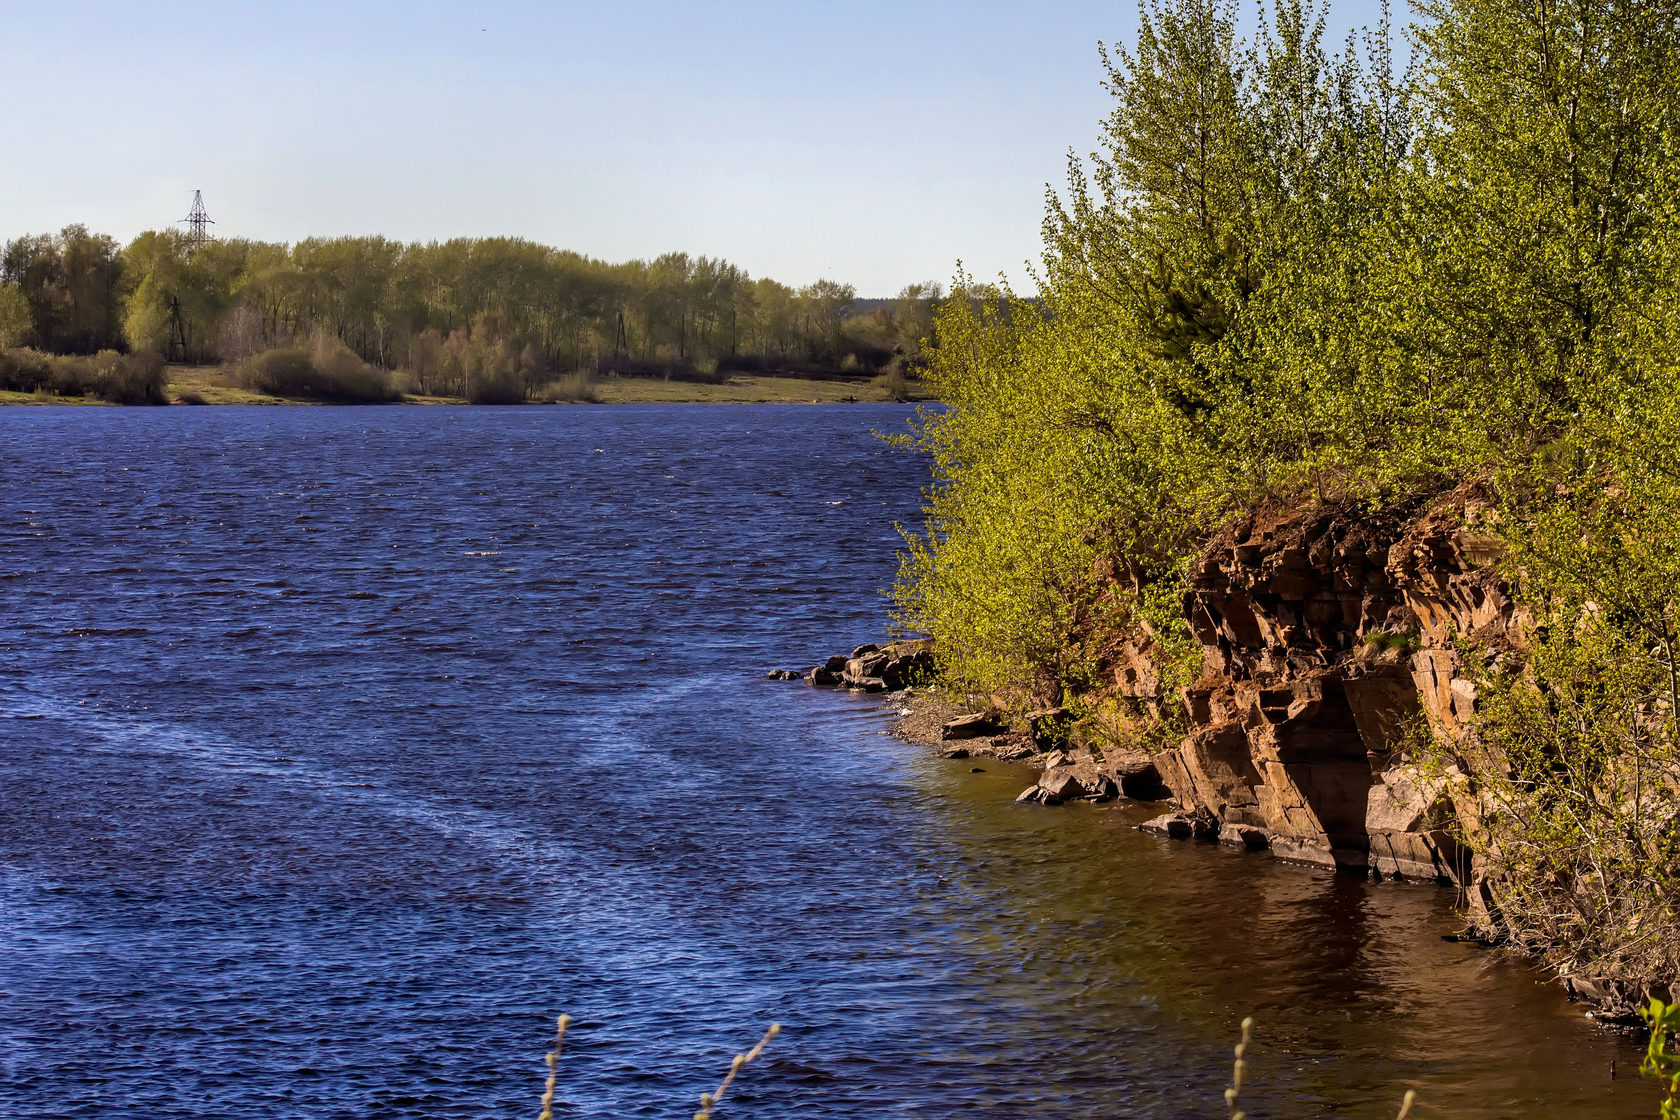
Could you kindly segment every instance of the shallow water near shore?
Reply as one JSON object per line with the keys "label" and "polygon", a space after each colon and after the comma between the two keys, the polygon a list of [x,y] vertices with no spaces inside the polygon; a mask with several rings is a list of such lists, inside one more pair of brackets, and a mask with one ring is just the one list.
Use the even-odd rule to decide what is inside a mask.
{"label": "shallow water near shore", "polygon": [[766,667],[801,665],[880,634],[899,522],[916,523],[926,466],[869,434],[903,430],[904,406],[25,410],[0,416],[0,1117],[508,1117],[534,1115],[554,1015],[577,1017],[560,1069],[561,1116],[683,1117],[772,1019],[787,1028],[736,1084],[720,1117],[1221,1116],[1238,1021],[1257,1018],[1245,1104],[1251,1116],[1393,1116],[1406,1087],[1420,1091],[1419,1117],[1654,1116],[1656,1092],[1637,1078],[1637,1042],[1598,1030],[1523,961],[1453,941],[1452,895],[1137,834],[1144,806],[1013,806],[1031,772],[991,761],[941,760],[890,738],[879,701],[762,680]]}

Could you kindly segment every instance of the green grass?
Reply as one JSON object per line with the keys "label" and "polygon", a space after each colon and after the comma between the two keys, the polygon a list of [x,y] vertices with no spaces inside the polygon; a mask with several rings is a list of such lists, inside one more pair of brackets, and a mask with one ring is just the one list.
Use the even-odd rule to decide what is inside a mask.
{"label": "green grass", "polygon": [[45,393],[29,393],[7,390],[0,390],[0,406],[13,405],[25,406],[36,405],[87,405],[104,406],[110,404],[93,396],[60,397]]}

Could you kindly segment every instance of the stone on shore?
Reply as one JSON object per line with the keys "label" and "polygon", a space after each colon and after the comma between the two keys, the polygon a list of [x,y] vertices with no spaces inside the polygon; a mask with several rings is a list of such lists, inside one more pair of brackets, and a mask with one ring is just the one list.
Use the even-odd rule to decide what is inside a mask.
{"label": "stone on shore", "polygon": [[1106,767],[1118,783],[1121,793],[1128,798],[1140,801],[1158,801],[1168,799],[1170,791],[1164,782],[1150,753],[1140,749],[1105,751]]}
{"label": "stone on shore", "polygon": [[1271,836],[1263,829],[1233,822],[1227,822],[1220,829],[1219,839],[1222,844],[1240,846],[1252,851],[1265,850],[1271,846]]}
{"label": "stone on shore", "polygon": [[1060,801],[1079,799],[1109,800],[1118,792],[1112,779],[1098,768],[1094,761],[1085,758],[1075,761],[1061,763],[1048,767],[1040,777],[1040,786]]}
{"label": "stone on shore", "polygon": [[890,655],[879,652],[874,652],[851,658],[847,664],[844,676],[853,679],[877,677],[891,660]]}
{"label": "stone on shore", "polygon": [[997,734],[1001,729],[994,713],[988,710],[957,717],[943,724],[941,728],[941,740],[956,740],[991,736]]}
{"label": "stone on shore", "polygon": [[866,644],[855,648],[850,655],[837,654],[828,658],[822,665],[802,674],[804,680],[816,685],[845,687],[868,692],[897,691],[925,681],[933,671],[933,655],[930,641],[917,639],[891,643],[885,646]]}
{"label": "stone on shore", "polygon": [[1137,826],[1138,830],[1175,839],[1190,839],[1193,834],[1193,828],[1189,819],[1182,814],[1174,813],[1167,813],[1145,822]]}
{"label": "stone on shore", "polygon": [[1038,785],[1057,800],[1067,800],[1085,796],[1089,791],[1074,773],[1072,768],[1056,767],[1045,771],[1040,777]]}

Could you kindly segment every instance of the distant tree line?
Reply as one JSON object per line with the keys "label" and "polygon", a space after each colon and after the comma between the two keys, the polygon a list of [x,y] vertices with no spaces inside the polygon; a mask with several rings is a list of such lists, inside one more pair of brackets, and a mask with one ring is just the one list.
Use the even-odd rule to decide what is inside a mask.
{"label": "distant tree line", "polygon": [[0,349],[27,347],[58,355],[147,352],[178,362],[239,364],[274,350],[345,351],[377,371],[402,371],[409,391],[464,396],[527,396],[551,379],[575,372],[713,378],[734,370],[821,375],[914,374],[932,329],[938,285],[911,285],[892,300],[857,301],[854,288],[825,279],[798,289],[749,274],[724,260],[675,253],[615,265],[518,238],[459,239],[421,244],[370,237],[314,238],[292,245],[233,239],[194,244],[185,234],[172,230],[144,232],[126,246],[74,224],[57,233],[19,237],[0,249]]}

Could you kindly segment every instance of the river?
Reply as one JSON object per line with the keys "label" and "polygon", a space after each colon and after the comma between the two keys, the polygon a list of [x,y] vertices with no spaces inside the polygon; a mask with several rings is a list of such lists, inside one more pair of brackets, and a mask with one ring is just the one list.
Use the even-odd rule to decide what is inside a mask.
{"label": "river", "polygon": [[1351,877],[1135,832],[1146,806],[1013,806],[1030,773],[995,762],[941,760],[890,738],[880,702],[762,678],[881,634],[899,523],[916,524],[926,465],[870,434],[904,429],[905,406],[0,409],[0,1115],[10,1118],[534,1117],[554,1015],[574,1015],[557,1086],[562,1117],[683,1117],[772,1019],[787,1028],[737,1082],[718,1117],[1219,1117],[1239,1020],[1257,1019],[1244,1102],[1251,1116],[1393,1116],[1406,1087],[1421,1093],[1420,1118],[1654,1116],[1656,1093],[1637,1079],[1637,1043],[1599,1030],[1524,961],[1442,938],[1457,929],[1450,892]]}

